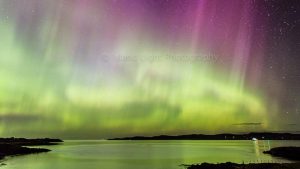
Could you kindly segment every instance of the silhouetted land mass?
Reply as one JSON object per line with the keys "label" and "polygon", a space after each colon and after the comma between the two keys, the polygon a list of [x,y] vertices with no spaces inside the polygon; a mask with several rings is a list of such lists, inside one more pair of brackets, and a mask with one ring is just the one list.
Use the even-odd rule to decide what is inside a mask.
{"label": "silhouetted land mass", "polygon": [[250,140],[254,138],[261,140],[300,140],[300,134],[282,133],[271,133],[267,132],[261,133],[256,133],[252,132],[254,133],[242,134],[222,134],[210,135],[198,134],[184,135],[172,136],[164,135],[148,137],[142,136],[126,137],[122,138],[118,138],[108,139],[111,140]]}
{"label": "silhouetted land mass", "polygon": [[0,159],[4,158],[6,156],[22,155],[26,154],[39,153],[43,152],[47,152],[51,151],[49,149],[39,148],[31,148],[23,147],[19,145],[4,144],[0,144]]}
{"label": "silhouetted land mass", "polygon": [[276,163],[257,163],[243,164],[239,164],[228,162],[227,163],[223,163],[215,164],[206,163],[191,165],[185,165],[187,169],[300,169],[300,163],[282,163],[284,164]]}
{"label": "silhouetted land mass", "polygon": [[64,141],[61,140],[59,139],[41,138],[43,139],[31,139],[21,138],[17,138],[11,137],[13,138],[0,138],[0,144],[8,144],[15,145],[30,146],[47,145],[55,145]]}
{"label": "silhouetted land mass", "polygon": [[32,146],[51,145],[55,145],[64,141],[60,140],[61,139],[52,139],[48,138],[40,139],[35,139],[15,138],[0,138],[0,159],[4,158],[5,156],[9,156],[20,155],[36,153],[47,152],[51,151],[52,150],[41,148],[28,148],[23,146]]}
{"label": "silhouetted land mass", "polygon": [[285,158],[291,160],[296,160],[300,161],[300,147],[275,147],[277,148],[272,148],[272,149],[268,151],[264,151],[264,153],[269,154],[273,156]]}
{"label": "silhouetted land mass", "polygon": [[[243,164],[239,164],[228,162],[226,163],[213,164],[207,163],[188,165],[183,165],[188,169],[300,169],[300,164],[299,162],[293,163],[257,163]],[[299,161],[300,159],[300,147],[276,147],[278,148],[273,148],[269,151],[265,151],[264,153],[279,157],[285,158],[291,160]]]}

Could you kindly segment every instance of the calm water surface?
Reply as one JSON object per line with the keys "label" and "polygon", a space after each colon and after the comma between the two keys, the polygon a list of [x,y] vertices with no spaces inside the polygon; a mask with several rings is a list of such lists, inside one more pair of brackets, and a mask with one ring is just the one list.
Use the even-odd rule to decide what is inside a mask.
{"label": "calm water surface", "polygon": [[257,162],[289,162],[289,161],[263,154],[262,151],[267,150],[270,148],[280,146],[300,146],[300,141],[218,141],[87,141],[66,141],[61,145],[46,147],[52,150],[51,152],[39,154],[20,156],[8,158],[4,161],[7,165],[0,167],[4,169],[69,169],[142,169],[178,169],[183,168],[179,164],[189,164],[205,162],[224,162],[228,161],[240,163]]}

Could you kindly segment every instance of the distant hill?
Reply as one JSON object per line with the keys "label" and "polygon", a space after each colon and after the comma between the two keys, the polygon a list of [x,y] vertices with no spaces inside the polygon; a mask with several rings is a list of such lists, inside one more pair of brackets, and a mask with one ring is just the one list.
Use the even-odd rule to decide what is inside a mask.
{"label": "distant hill", "polygon": [[0,138],[0,144],[8,144],[15,145],[28,146],[45,145],[55,145],[59,143],[64,142],[60,139],[43,138],[35,139],[20,138],[16,138],[12,137],[10,138]]}
{"label": "distant hill", "polygon": [[228,133],[222,134],[209,135],[201,134],[180,135],[176,136],[162,135],[149,137],[141,136],[127,137],[121,138],[117,138],[107,139],[110,140],[251,140],[255,138],[259,140],[300,140],[300,134],[284,133],[273,133],[267,132],[259,133],[251,132],[253,133],[243,134],[226,134]]}

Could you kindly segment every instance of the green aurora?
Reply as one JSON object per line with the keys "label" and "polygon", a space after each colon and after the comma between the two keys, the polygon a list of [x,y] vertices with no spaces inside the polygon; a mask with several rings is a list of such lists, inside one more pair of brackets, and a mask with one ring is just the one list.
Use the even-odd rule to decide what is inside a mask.
{"label": "green aurora", "polygon": [[[184,33],[172,35],[176,38],[168,38],[162,35],[150,20],[148,24],[142,21],[146,16],[135,17],[140,11],[132,12],[132,20],[122,21],[122,17],[111,11],[105,12],[113,16],[114,20],[106,19],[102,16],[104,12],[88,5],[94,4],[78,5],[63,5],[62,1],[52,2],[40,2],[29,0],[29,5],[15,4],[15,9],[1,11],[0,37],[0,136],[37,137],[85,138],[106,138],[119,136],[171,134],[236,132],[290,130],[282,123],[278,123],[281,109],[276,103],[276,98],[270,98],[266,91],[259,85],[261,70],[255,66],[260,65],[259,61],[250,59],[254,54],[263,55],[260,51],[250,52],[253,48],[246,37],[251,35],[251,29],[238,25],[232,28],[238,30],[233,44],[227,44],[226,50],[216,51],[204,44],[218,43],[212,40],[215,33],[220,36],[219,32],[212,30],[200,29],[212,34],[205,38],[196,38],[197,31],[191,31],[190,36]],[[202,23],[191,23],[200,28],[207,28],[208,19],[202,18]],[[239,11],[245,17],[251,20],[251,11]],[[0,0],[0,5],[10,9],[8,1]],[[110,5],[103,2],[98,9],[102,9]],[[248,123],[258,123],[261,125],[241,125]],[[227,24],[232,24],[236,22],[234,18]],[[169,18],[169,24],[176,22]],[[99,21],[91,16],[99,16]],[[231,18],[223,16],[225,21]],[[39,13],[31,15],[30,11]],[[17,17],[25,15],[22,20]],[[130,13],[130,9],[123,11]],[[113,29],[113,25],[119,27]],[[162,25],[161,30],[165,29]]]}

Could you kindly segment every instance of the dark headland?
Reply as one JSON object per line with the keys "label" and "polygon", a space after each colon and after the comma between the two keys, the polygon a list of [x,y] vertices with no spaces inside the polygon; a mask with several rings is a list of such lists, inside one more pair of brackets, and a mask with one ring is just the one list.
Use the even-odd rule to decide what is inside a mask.
{"label": "dark headland", "polygon": [[241,164],[232,163],[230,162],[226,162],[228,163],[224,163],[214,164],[206,163],[191,165],[186,165],[184,166],[188,169],[300,169],[300,163],[260,163]]}
{"label": "dark headland", "polygon": [[252,132],[254,133],[240,134],[218,134],[212,135],[198,134],[182,135],[174,136],[164,135],[148,137],[142,136],[127,137],[121,138],[114,138],[108,140],[250,140],[254,138],[261,140],[300,140],[300,134],[284,133],[272,133],[268,132],[260,133],[256,133]]}
{"label": "dark headland", "polygon": [[58,144],[64,141],[60,140],[61,139],[51,139],[47,138],[41,139],[35,139],[15,138],[0,138],[0,159],[2,159],[7,156],[23,155],[28,154],[36,153],[47,152],[51,151],[51,150],[43,148],[33,148],[23,147],[26,146],[33,146],[52,145]]}
{"label": "dark headland", "polygon": [[300,160],[300,147],[277,147],[265,152],[263,153],[269,154],[273,156],[279,157],[287,159],[292,160],[295,162],[293,163],[258,163],[242,164],[230,163],[232,162],[213,164],[207,163],[188,165],[183,165],[188,169],[300,169],[300,162],[296,162]]}
{"label": "dark headland", "polygon": [[265,154],[269,154],[273,156],[284,158],[291,160],[300,161],[300,147],[275,147],[277,148],[272,148],[272,149],[268,151],[264,151]]}

